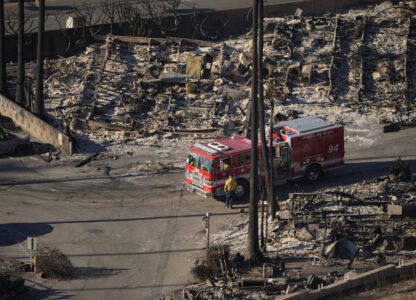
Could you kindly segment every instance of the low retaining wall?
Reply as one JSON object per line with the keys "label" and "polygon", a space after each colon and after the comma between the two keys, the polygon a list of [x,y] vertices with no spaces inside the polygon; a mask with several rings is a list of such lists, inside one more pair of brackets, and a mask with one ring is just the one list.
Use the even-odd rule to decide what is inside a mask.
{"label": "low retaining wall", "polygon": [[397,266],[390,264],[384,266],[370,271],[352,276],[350,279],[336,282],[330,285],[323,287],[322,289],[309,291],[302,291],[287,295],[286,296],[276,297],[275,300],[301,300],[314,299],[314,300],[326,298],[341,299],[342,296],[355,289],[366,286],[372,286],[379,287],[383,286],[385,282],[390,280],[396,282],[404,279],[415,278],[416,276],[416,260],[412,260],[401,266]]}
{"label": "low retaining wall", "polygon": [[0,94],[0,115],[11,118],[14,123],[17,126],[34,138],[44,143],[50,144],[61,151],[64,154],[69,156],[72,155],[72,143],[69,137],[39,118],[35,115],[4,96]]}

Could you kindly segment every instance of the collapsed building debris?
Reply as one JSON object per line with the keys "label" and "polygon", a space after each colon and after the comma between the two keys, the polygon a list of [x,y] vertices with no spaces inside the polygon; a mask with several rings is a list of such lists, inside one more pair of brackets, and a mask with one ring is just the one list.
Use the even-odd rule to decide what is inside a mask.
{"label": "collapsed building debris", "polygon": [[[149,44],[147,48],[139,44],[135,45],[113,42],[118,39],[109,37],[103,46],[94,45],[86,51],[85,55],[78,59],[71,62],[70,68],[81,68],[86,70],[82,77],[77,79],[79,98],[78,104],[73,102],[74,98],[66,99],[59,104],[61,125],[75,132],[84,130],[100,134],[122,132],[122,136],[137,136],[141,137],[165,132],[186,133],[210,132],[216,130],[212,123],[210,112],[217,104],[216,100],[205,101],[205,99],[197,100],[197,96],[191,92],[202,89],[207,85],[212,89],[213,81],[204,81],[203,77],[207,77],[207,65],[211,64],[208,55],[209,49],[204,50],[205,56],[191,56],[180,52],[195,48],[192,41],[181,40],[179,52],[175,50],[175,43],[167,39],[148,39]],[[187,126],[181,124],[183,118],[194,121],[195,125]],[[58,72],[62,76],[73,76],[73,74]],[[54,76],[55,82],[59,85],[58,76]],[[186,66],[188,75],[182,72]],[[189,109],[187,113],[183,112],[185,107]],[[193,88],[188,86],[195,83]]]}
{"label": "collapsed building debris", "polygon": [[[218,43],[178,38],[158,38],[107,36],[96,37],[103,43],[93,44],[78,56],[50,60],[46,69],[49,74],[45,82],[46,108],[53,116],[55,124],[75,138],[85,137],[108,148],[117,147],[123,140],[125,151],[132,151],[126,146],[149,142],[180,143],[180,138],[241,134],[247,121],[251,62],[250,58],[251,44],[249,35],[243,35],[237,38]],[[415,16],[405,12],[411,1],[406,1],[402,7],[391,7],[382,10],[374,8],[344,11],[317,17],[301,15],[265,19],[264,52],[265,77],[271,84],[276,105],[282,103],[275,108],[276,115],[290,116],[289,112],[294,111],[308,115],[317,114],[325,117],[332,123],[340,122],[361,125],[371,119],[386,122],[415,123],[414,81],[416,62],[414,47],[416,43]],[[266,102],[266,108],[268,115],[270,107]]]}
{"label": "collapsed building debris", "polygon": [[[47,152],[52,153],[53,147],[47,144],[44,144],[32,141],[30,135],[19,128],[21,127],[16,127],[12,119],[6,117],[0,116],[0,155],[27,154],[39,154]],[[60,150],[54,152],[57,156],[57,154]]]}
{"label": "collapsed building debris", "polygon": [[25,293],[29,290],[24,284],[26,280],[22,279],[19,273],[24,272],[30,270],[30,265],[24,262],[8,257],[4,256],[0,256],[0,299],[25,299]]}
{"label": "collapsed building debris", "polygon": [[[373,251],[393,250],[387,245],[402,235],[408,237],[415,237],[416,233],[413,229],[413,221],[401,217],[413,215],[416,191],[414,182],[392,181],[387,177],[381,177],[348,187],[340,191],[336,189],[328,189],[321,193],[293,193],[287,201],[280,204],[280,207],[290,212],[291,217],[287,218],[284,210],[279,213],[280,222],[278,228],[270,235],[275,242],[275,247],[279,249],[279,253],[291,254],[291,256],[313,257],[323,255],[327,258],[335,257],[351,259],[355,256],[363,257],[370,256]],[[400,213],[404,207],[406,213]]]}
{"label": "collapsed building debris", "polygon": [[393,166],[391,166],[389,170],[389,179],[393,181],[398,181],[396,182],[410,180],[412,179],[412,173],[410,168],[409,163],[402,161],[400,157]]}
{"label": "collapsed building debris", "polygon": [[[374,286],[381,277],[396,280],[402,276],[408,278],[408,268],[413,270],[416,266],[415,261],[408,261],[414,256],[416,249],[416,232],[414,228],[416,207],[416,184],[412,176],[400,177],[390,177],[391,173],[403,172],[407,174],[408,166],[403,161],[399,160],[393,164],[389,175],[367,180],[342,187],[330,187],[312,193],[296,192],[290,194],[287,200],[279,202],[280,210],[276,221],[268,220],[268,231],[265,235],[267,248],[264,265],[248,267],[244,265],[243,258],[240,254],[245,250],[248,224],[246,221],[236,225],[232,229],[214,234],[210,239],[218,250],[226,247],[228,255],[216,255],[216,264],[211,273],[205,273],[204,282],[187,287],[182,291],[185,299],[216,299],[229,298],[252,299],[249,297],[268,297],[272,295],[284,295],[290,299],[306,299],[313,296],[317,299],[333,294],[350,292],[350,288],[358,288],[364,284]],[[304,298],[295,298],[302,294]]]}
{"label": "collapsed building debris", "polygon": [[25,293],[27,292],[27,288],[25,288],[24,284],[25,280],[19,277],[17,277],[13,275],[4,275],[0,273],[0,298],[5,300],[10,299],[24,299]]}

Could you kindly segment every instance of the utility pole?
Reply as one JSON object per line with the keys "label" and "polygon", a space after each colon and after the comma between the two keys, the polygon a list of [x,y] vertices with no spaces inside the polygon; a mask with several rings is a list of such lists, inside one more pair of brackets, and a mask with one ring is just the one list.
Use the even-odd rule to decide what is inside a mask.
{"label": "utility pole", "polygon": [[262,255],[259,248],[258,215],[258,171],[258,126],[257,122],[258,114],[257,104],[258,88],[258,61],[257,57],[258,53],[257,45],[258,25],[258,0],[254,0],[253,7],[253,28],[252,32],[253,36],[252,48],[253,64],[252,68],[251,113],[251,167],[250,190],[250,199],[249,222],[247,244],[245,255],[245,259],[246,261],[255,263],[261,261]]}
{"label": "utility pole", "polygon": [[0,0],[0,93],[6,96],[8,92],[7,87],[7,83],[6,64],[5,41],[5,28],[4,7],[4,0]]}
{"label": "utility pole", "polygon": [[264,105],[263,86],[263,32],[264,34],[263,25],[263,0],[259,0],[258,3],[258,59],[258,91],[259,97],[258,101],[259,105],[259,124],[260,132],[261,146],[265,176],[267,195],[269,206],[272,201],[272,197],[270,190],[270,165],[268,157],[270,155],[267,151],[266,139],[265,130]]}
{"label": "utility pole", "polygon": [[36,115],[40,116],[43,114],[44,108],[43,82],[43,65],[44,57],[43,53],[44,49],[44,32],[45,10],[45,0],[39,0],[39,11],[38,22],[39,20],[38,29],[37,54],[36,82],[36,87],[35,102],[33,107],[33,111]]}
{"label": "utility pole", "polygon": [[25,71],[24,48],[24,0],[18,0],[18,58],[18,73],[16,89],[16,102],[24,107],[25,103],[24,83],[25,79]]}

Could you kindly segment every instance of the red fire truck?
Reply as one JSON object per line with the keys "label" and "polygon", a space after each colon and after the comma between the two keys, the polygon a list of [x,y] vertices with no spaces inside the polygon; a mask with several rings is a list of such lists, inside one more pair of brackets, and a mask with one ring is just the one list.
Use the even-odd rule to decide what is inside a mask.
{"label": "red fire truck", "polygon": [[[333,125],[315,116],[310,116],[276,124],[273,128],[273,133],[267,132],[268,146],[273,145],[273,161],[274,185],[284,184],[289,180],[303,177],[310,182],[318,181],[322,176],[323,172],[344,165],[344,129],[342,125]],[[244,137],[235,136],[204,143],[197,143],[190,147],[188,152],[185,175],[186,179],[184,186],[190,191],[208,197],[216,197],[224,195],[223,187],[227,178],[231,174],[238,184],[236,195],[240,198],[246,195],[249,191],[251,148],[251,140]],[[259,141],[259,175],[264,174]]]}

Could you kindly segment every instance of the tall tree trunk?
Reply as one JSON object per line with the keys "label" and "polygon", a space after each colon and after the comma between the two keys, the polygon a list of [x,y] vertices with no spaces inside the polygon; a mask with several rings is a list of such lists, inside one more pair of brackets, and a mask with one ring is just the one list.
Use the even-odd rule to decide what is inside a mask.
{"label": "tall tree trunk", "polygon": [[271,94],[270,97],[270,138],[269,159],[270,159],[269,163],[271,167],[269,176],[270,178],[270,182],[269,190],[271,198],[270,206],[271,220],[275,220],[276,216],[276,212],[277,204],[274,195],[275,195],[274,190],[274,183],[273,162],[273,154],[274,156],[273,147],[273,137],[274,105],[273,94]]}
{"label": "tall tree trunk", "polygon": [[8,92],[7,87],[7,83],[6,64],[5,41],[5,29],[4,8],[4,0],[0,0],[0,93],[7,95]]}
{"label": "tall tree trunk", "polygon": [[271,203],[270,182],[270,176],[269,178],[270,171],[270,167],[266,142],[265,127],[264,108],[263,85],[263,0],[258,0],[258,38],[258,88],[259,100],[258,98],[259,110],[259,123],[262,155],[263,157],[263,164],[265,175],[266,187],[267,191],[268,203]]}
{"label": "tall tree trunk", "polygon": [[252,73],[252,91],[251,95],[252,99],[251,108],[251,167],[250,190],[250,201],[249,222],[247,244],[245,255],[245,260],[254,263],[258,262],[263,258],[259,248],[258,221],[258,209],[257,205],[258,187],[258,133],[257,135],[258,126],[257,122],[258,114],[257,104],[258,82],[257,50],[258,4],[258,0],[254,0],[253,11],[253,28],[252,32],[253,36],[252,53],[253,58],[252,60],[253,64]]}
{"label": "tall tree trunk", "polygon": [[43,53],[44,47],[43,43],[44,39],[44,32],[45,10],[45,0],[39,0],[39,13],[38,20],[39,18],[38,30],[37,53],[37,57],[36,80],[36,91],[34,107],[34,113],[39,116],[43,114],[44,107],[43,82],[43,64],[44,58]]}
{"label": "tall tree trunk", "polygon": [[258,53],[257,57],[258,63],[258,99],[259,121],[259,128],[261,143],[261,147],[263,162],[263,168],[265,179],[266,184],[262,191],[261,199],[262,203],[261,208],[261,228],[260,245],[263,252],[265,248],[264,233],[264,207],[265,193],[269,196],[269,165],[267,147],[266,142],[265,129],[264,108],[263,85],[263,0],[258,0]]}
{"label": "tall tree trunk", "polygon": [[24,0],[19,0],[18,5],[18,27],[19,25],[18,32],[18,74],[16,90],[16,102],[24,106],[25,104],[24,82],[25,78],[25,72],[24,49]]}

